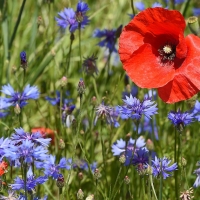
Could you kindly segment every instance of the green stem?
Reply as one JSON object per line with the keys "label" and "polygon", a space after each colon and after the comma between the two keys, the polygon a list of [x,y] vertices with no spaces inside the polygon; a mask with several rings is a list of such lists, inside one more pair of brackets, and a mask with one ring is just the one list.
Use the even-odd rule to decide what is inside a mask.
{"label": "green stem", "polygon": [[[79,47],[80,61],[80,69],[82,65],[82,58],[81,45],[81,23],[79,23],[79,30],[78,28],[79,32]],[[83,69],[82,72],[83,74]],[[83,75],[83,77],[84,77],[84,76]]]}
{"label": "green stem", "polygon": [[131,6],[133,15],[135,15],[134,5],[134,1],[132,0],[131,1]]}
{"label": "green stem", "polygon": [[149,178],[152,190],[156,200],[158,200],[155,190],[152,177],[152,173],[151,175],[150,173]]}
{"label": "green stem", "polygon": [[27,185],[26,187],[27,183],[27,165],[25,162],[24,167],[24,180],[25,194],[25,199],[28,199],[27,192]]}
{"label": "green stem", "polygon": [[70,43],[68,55],[67,63],[67,67],[66,72],[68,73],[69,68],[70,64],[71,52],[72,46],[74,39],[74,35],[75,34],[71,33],[70,38]]}
{"label": "green stem", "polygon": [[9,52],[12,46],[12,44],[14,40],[18,27],[21,20],[21,17],[25,6],[26,0],[23,0],[20,10],[17,21],[15,25],[13,33],[11,37],[11,39],[9,43]]}
{"label": "green stem", "polygon": [[[163,183],[162,170],[161,173],[160,178],[160,182],[159,195],[159,200],[162,200],[162,193]],[[161,164],[161,170],[162,168],[162,162]]]}
{"label": "green stem", "polygon": [[120,177],[120,176],[122,169],[122,164],[121,166],[118,173],[117,177],[115,181],[114,188],[113,186],[113,191],[111,195],[111,197],[112,197],[116,187],[116,185]]}

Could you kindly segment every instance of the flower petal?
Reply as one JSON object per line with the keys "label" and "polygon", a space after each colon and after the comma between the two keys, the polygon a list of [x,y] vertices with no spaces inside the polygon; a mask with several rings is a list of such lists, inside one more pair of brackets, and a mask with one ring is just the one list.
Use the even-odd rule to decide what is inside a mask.
{"label": "flower petal", "polygon": [[165,66],[161,65],[159,61],[159,59],[153,52],[152,48],[150,44],[143,44],[145,45],[141,46],[138,50],[133,53],[130,59],[125,62],[123,66],[129,76],[133,82],[137,84],[139,87],[146,88],[154,88],[161,87],[166,84],[174,78],[175,70],[173,66],[174,65]]}
{"label": "flower petal", "polygon": [[166,102],[168,103],[172,103],[188,99],[195,95],[200,89],[200,70],[199,66],[200,60],[200,56],[196,56],[200,54],[200,41],[198,37],[194,35],[188,35],[185,39],[187,45],[188,51],[186,59],[185,59],[180,68],[177,69],[175,75],[174,80],[170,82],[166,85],[164,87],[158,88],[158,93],[161,99]]}

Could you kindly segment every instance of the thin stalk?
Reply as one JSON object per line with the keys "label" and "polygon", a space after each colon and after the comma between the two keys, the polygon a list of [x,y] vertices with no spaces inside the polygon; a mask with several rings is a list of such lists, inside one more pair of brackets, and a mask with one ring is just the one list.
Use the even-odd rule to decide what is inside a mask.
{"label": "thin stalk", "polygon": [[[161,170],[160,180],[159,194],[159,200],[162,200],[162,195],[163,181],[162,172]],[[161,168],[162,170],[162,161],[161,163]]]}
{"label": "thin stalk", "polygon": [[[136,128],[136,133],[134,145],[134,148],[131,159],[130,158],[130,162],[128,166],[124,177],[127,175],[131,165],[130,164],[132,159],[133,159],[136,147],[137,138],[139,127],[139,121],[137,121]],[[109,198],[114,200],[118,192],[124,183],[124,181],[121,181],[121,183],[117,190],[116,191],[116,192],[113,197],[113,199],[111,195],[111,198]],[[126,152],[125,153],[126,155]]]}
{"label": "thin stalk", "polygon": [[24,167],[24,180],[25,194],[25,199],[28,199],[27,192],[27,185],[26,187],[27,183],[27,165],[25,162]]}
{"label": "thin stalk", "polygon": [[122,165],[121,165],[116,179],[115,182],[113,189],[113,191],[111,197],[113,196],[113,192],[115,191],[116,185],[120,177],[120,176],[122,169]]}
{"label": "thin stalk", "polygon": [[[78,28],[79,32],[79,47],[80,61],[80,69],[82,65],[82,58],[81,45],[81,24],[80,22],[78,27],[80,28]],[[84,75],[83,70],[82,71],[83,75]],[[83,77],[84,77],[84,76],[83,76]]]}
{"label": "thin stalk", "polygon": [[12,46],[12,44],[14,40],[18,27],[20,23],[22,14],[25,6],[26,0],[23,0],[20,10],[17,21],[15,25],[14,30],[12,34],[11,39],[9,43],[9,52]]}
{"label": "thin stalk", "polygon": [[71,53],[73,41],[74,41],[74,35],[75,34],[71,33],[70,38],[70,43],[69,50],[68,54],[67,63],[66,73],[68,74],[68,72],[70,64]]}
{"label": "thin stalk", "polygon": [[134,5],[134,1],[132,0],[131,1],[131,6],[133,15],[135,15]]}
{"label": "thin stalk", "polygon": [[153,193],[156,200],[158,200],[155,190],[152,177],[152,174],[150,174],[149,177],[149,179]]}

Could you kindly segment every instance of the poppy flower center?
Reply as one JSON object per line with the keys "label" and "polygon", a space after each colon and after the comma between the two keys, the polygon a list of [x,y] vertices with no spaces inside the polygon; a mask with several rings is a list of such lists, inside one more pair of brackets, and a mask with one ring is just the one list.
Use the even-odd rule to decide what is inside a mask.
{"label": "poppy flower center", "polygon": [[176,50],[175,46],[170,44],[167,44],[165,45],[159,49],[158,50],[160,57],[162,62],[166,62],[165,63],[169,61],[169,62],[173,61],[176,55]]}

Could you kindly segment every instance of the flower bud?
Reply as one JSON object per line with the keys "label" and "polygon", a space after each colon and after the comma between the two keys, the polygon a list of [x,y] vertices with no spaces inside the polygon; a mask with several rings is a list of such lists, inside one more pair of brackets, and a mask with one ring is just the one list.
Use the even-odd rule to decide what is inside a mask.
{"label": "flower bud", "polygon": [[127,176],[125,176],[124,181],[126,185],[127,183],[127,186],[130,182],[130,178]]}
{"label": "flower bud", "polygon": [[65,143],[62,138],[61,140],[60,138],[59,143],[59,147],[60,149],[64,149],[65,147]]}
{"label": "flower bud", "polygon": [[185,158],[181,157],[181,164],[184,168],[187,164],[187,160]]}
{"label": "flower bud", "polygon": [[28,65],[28,64],[26,56],[26,52],[24,51],[23,50],[20,54],[21,63],[21,67],[24,69],[26,69]]}
{"label": "flower bud", "polygon": [[84,194],[82,190],[80,189],[79,188],[77,195],[77,199],[82,200],[84,198]]}
{"label": "flower bud", "polygon": [[125,163],[126,159],[125,155],[123,153],[119,158],[120,163],[123,163],[121,164]]}
{"label": "flower bud", "polygon": [[98,169],[95,169],[94,173],[94,177],[97,181],[101,176],[101,174]]}
{"label": "flower bud", "polygon": [[85,84],[83,80],[84,79],[80,79],[80,81],[79,81],[77,90],[80,96],[82,96],[85,92]]}
{"label": "flower bud", "polygon": [[153,144],[152,140],[148,139],[146,143],[146,146],[148,150],[154,150],[154,142]]}
{"label": "flower bud", "polygon": [[198,35],[199,33],[199,25],[198,18],[196,16],[193,16],[189,17],[187,21],[188,21],[188,26],[190,30],[193,34]]}
{"label": "flower bud", "polygon": [[94,106],[96,106],[97,102],[97,99],[94,95],[91,100],[91,104]]}
{"label": "flower bud", "polygon": [[16,104],[15,108],[14,106],[14,111],[16,114],[20,114],[21,110],[18,104]]}
{"label": "flower bud", "polygon": [[61,174],[59,174],[59,175],[56,182],[57,187],[61,188],[64,187],[65,182],[64,181],[64,176]]}
{"label": "flower bud", "polygon": [[80,172],[78,174],[79,179],[82,180],[83,178],[83,174],[84,173]]}
{"label": "flower bud", "polygon": [[65,87],[67,84],[67,78],[64,76],[63,76],[60,81],[60,83],[61,87]]}
{"label": "flower bud", "polygon": [[85,199],[88,200],[94,200],[94,195],[92,194],[90,195]]}

